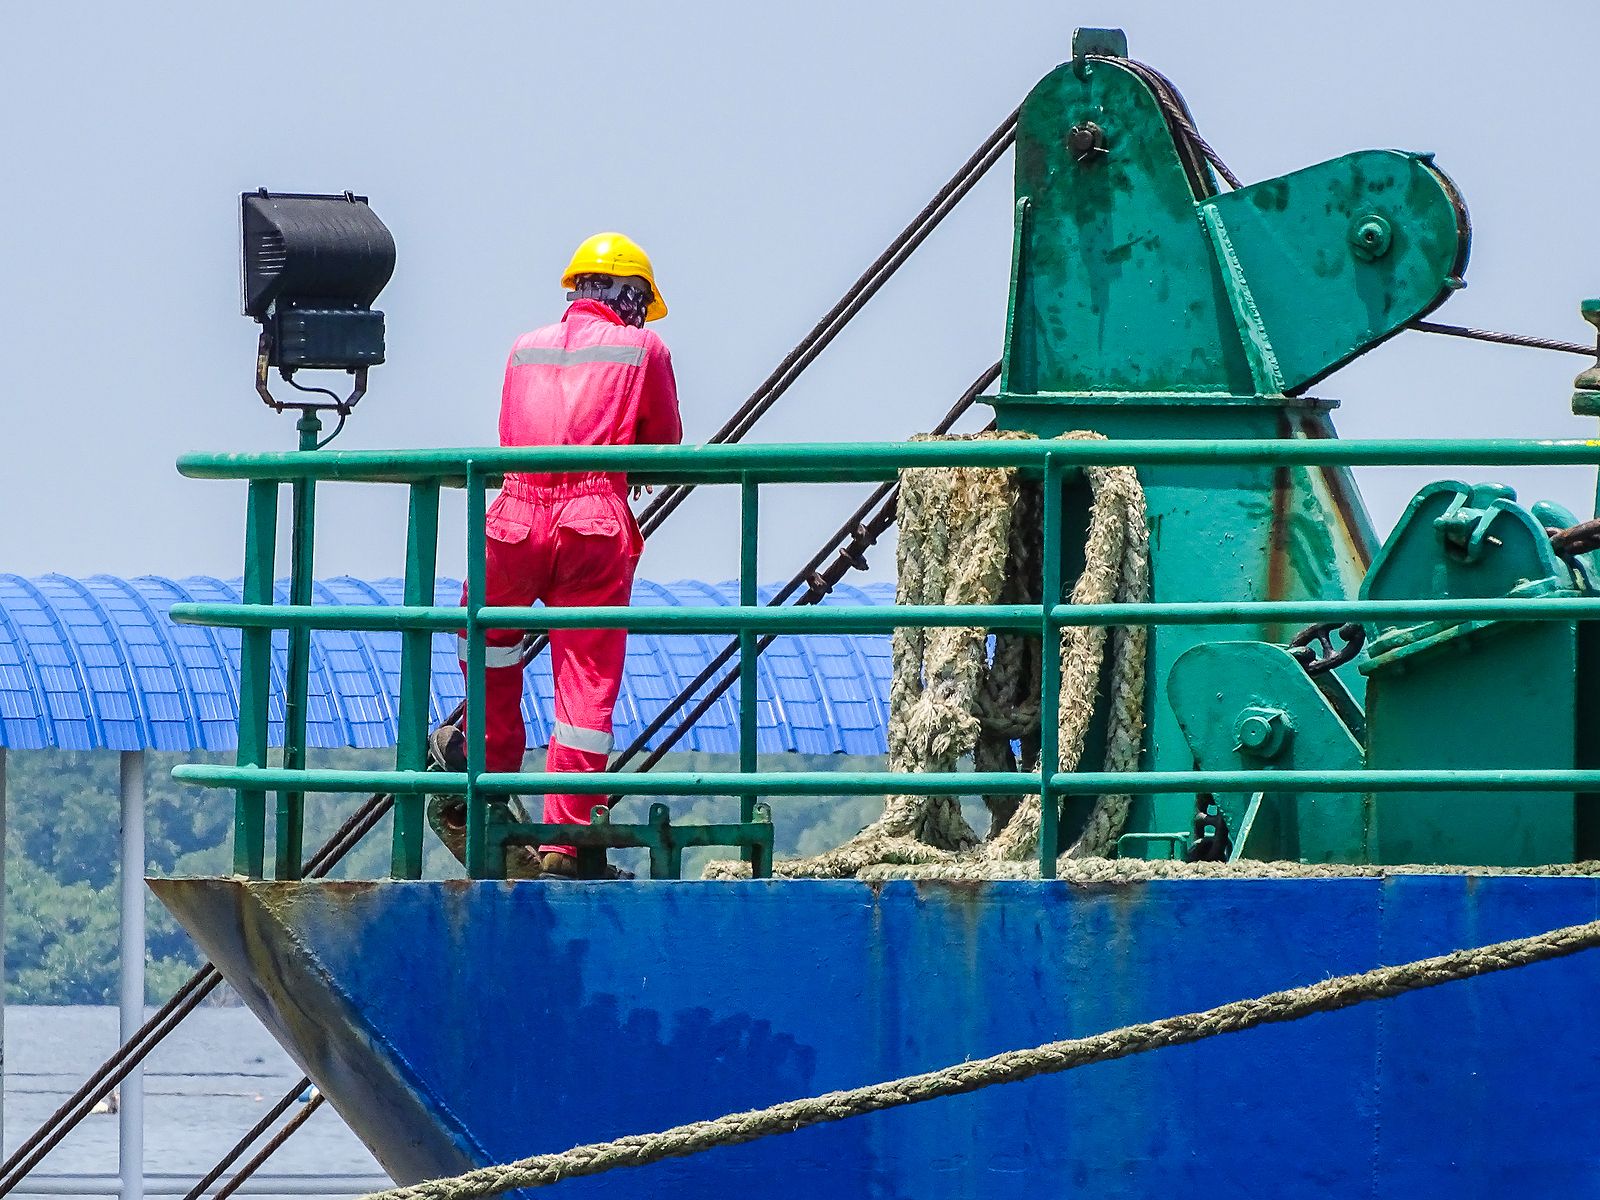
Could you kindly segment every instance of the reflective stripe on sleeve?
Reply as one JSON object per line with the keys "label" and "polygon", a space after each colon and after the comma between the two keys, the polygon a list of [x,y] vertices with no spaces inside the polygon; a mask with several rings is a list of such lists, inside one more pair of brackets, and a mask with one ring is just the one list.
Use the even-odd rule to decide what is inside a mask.
{"label": "reflective stripe on sleeve", "polygon": [[615,363],[627,365],[641,365],[645,357],[645,347],[641,345],[598,345],[571,349],[539,346],[518,348],[513,355],[514,365],[533,365],[568,366],[596,363]]}
{"label": "reflective stripe on sleeve", "polygon": [[[512,667],[520,667],[522,663],[522,649],[520,644],[508,646],[496,646],[491,644],[485,646],[485,666],[489,669]],[[458,659],[463,663],[467,661],[468,653],[468,643],[464,636],[458,635]]]}
{"label": "reflective stripe on sleeve", "polygon": [[614,747],[614,735],[608,732],[587,729],[556,721],[553,732],[553,738],[568,748],[588,753],[609,754]]}

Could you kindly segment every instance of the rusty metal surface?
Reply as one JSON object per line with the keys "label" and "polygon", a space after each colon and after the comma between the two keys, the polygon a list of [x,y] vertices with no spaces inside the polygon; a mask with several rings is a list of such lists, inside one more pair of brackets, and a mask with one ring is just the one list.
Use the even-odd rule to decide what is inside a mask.
{"label": "rusty metal surface", "polygon": [[[1112,890],[1024,884],[868,886],[852,882],[562,884],[157,882],[156,889],[381,1159],[401,1180],[654,1128],[1204,1006],[1324,977],[1592,918],[1600,899],[1596,880],[1442,877],[1295,881],[1169,882]],[[566,1186],[575,1195],[695,1197],[735,1191],[767,1197],[1010,1197],[1038,1193],[1112,1197],[1329,1194],[1600,1195],[1592,1148],[1600,1134],[1600,1048],[1582,1033],[1586,1002],[1600,983],[1600,956],[1584,956],[1344,1012]],[[1238,1133],[1235,1151],[1217,1144],[1222,1126]]]}

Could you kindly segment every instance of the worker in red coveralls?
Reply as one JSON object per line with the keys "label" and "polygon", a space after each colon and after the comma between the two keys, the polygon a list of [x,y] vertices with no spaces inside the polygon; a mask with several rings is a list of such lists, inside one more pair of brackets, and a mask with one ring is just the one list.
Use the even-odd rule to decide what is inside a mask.
{"label": "worker in red coveralls", "polygon": [[[580,244],[561,281],[571,303],[560,321],[518,337],[506,367],[499,427],[502,446],[677,444],[682,434],[673,368],[667,347],[644,323],[667,315],[648,256],[621,233],[601,233]],[[523,607],[539,601],[551,606],[628,605],[643,541],[628,503],[626,478],[621,474],[510,473],[487,515],[486,604]],[[545,764],[550,772],[602,772],[613,745],[613,716],[627,652],[625,630],[560,629],[549,632],[556,718]],[[523,686],[520,631],[505,629],[486,633],[486,767],[491,772],[520,771],[526,745],[520,708]],[[592,796],[553,794],[545,797],[545,823],[588,824]],[[432,757],[445,770],[465,771],[463,730],[444,725],[430,740]],[[570,846],[541,846],[540,874],[576,877],[575,850]],[[462,671],[466,670],[466,641],[458,642]]]}

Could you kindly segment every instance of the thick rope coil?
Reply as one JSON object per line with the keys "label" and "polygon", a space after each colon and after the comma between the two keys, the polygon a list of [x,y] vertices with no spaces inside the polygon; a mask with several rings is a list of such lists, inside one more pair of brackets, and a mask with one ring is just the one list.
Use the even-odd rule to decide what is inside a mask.
{"label": "thick rope coil", "polygon": [[656,1133],[630,1136],[480,1169],[458,1176],[369,1194],[362,1200],[475,1200],[514,1189],[543,1187],[565,1180],[692,1155],[853,1117],[1064,1071],[1316,1014],[1574,954],[1600,945],[1599,920],[1532,936],[1327,980],[1205,1010],[947,1066],[939,1070],[687,1124]]}
{"label": "thick rope coil", "polygon": [[[1012,738],[1023,739],[1023,760],[1031,770],[1038,762],[1040,640],[1013,631],[996,636],[992,661],[986,629],[898,629],[894,636],[888,743],[890,769],[908,773],[949,772],[969,753],[979,770],[1016,768]],[[1015,470],[984,468],[917,468],[901,472],[897,604],[982,604],[1038,600],[1039,487],[1022,485]],[[773,874],[790,878],[842,878],[885,865],[915,874],[926,868],[983,878],[994,864],[1036,859],[1041,818],[1039,797],[988,799],[992,819],[988,838],[981,841],[963,817],[957,797],[912,795],[888,797],[881,817],[841,846],[814,857],[776,862]],[[1060,770],[1075,770],[1082,758],[1111,643],[1106,771],[1136,770],[1142,742],[1147,630],[1084,625],[1066,629],[1060,643],[1061,681],[1058,722]],[[1082,571],[1071,588],[1071,603],[1139,602],[1149,599],[1148,535],[1142,489],[1131,467],[1086,467],[1091,500]],[[1107,855],[1127,819],[1128,796],[1099,797],[1068,857]],[[706,868],[708,879],[747,876],[745,864],[722,859]],[[969,438],[1030,438],[1032,434],[984,432]],[[1101,437],[1079,430],[1062,436],[1072,440]]]}

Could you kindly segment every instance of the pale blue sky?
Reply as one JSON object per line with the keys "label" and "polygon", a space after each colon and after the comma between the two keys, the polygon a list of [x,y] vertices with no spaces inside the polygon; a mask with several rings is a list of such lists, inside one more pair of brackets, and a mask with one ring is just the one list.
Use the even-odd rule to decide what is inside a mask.
{"label": "pale blue sky", "polygon": [[[1600,293],[1600,162],[1590,94],[1600,9],[1592,0],[1527,4],[1385,3],[868,4],[435,4],[286,1],[270,5],[7,5],[0,14],[0,103],[7,115],[0,211],[0,341],[6,413],[0,572],[237,573],[243,487],[179,480],[171,464],[182,451],[289,448],[293,419],[270,414],[249,390],[256,327],[238,314],[236,194],[246,188],[365,191],[398,240],[399,270],[383,297],[391,354],[339,444],[343,448],[475,444],[493,440],[503,355],[516,333],[560,313],[559,270],[575,241],[598,228],[624,228],[651,250],[673,315],[657,326],[675,353],[689,438],[713,431],[1035,81],[1068,54],[1074,24],[1123,24],[1135,54],[1175,79],[1206,135],[1247,183],[1368,146],[1432,150],[1466,195],[1476,231],[1468,287],[1438,319],[1583,340],[1578,300]],[[998,350],[1009,260],[1009,156],[756,431],[758,440],[885,439],[925,429]],[[1318,387],[1345,402],[1337,424],[1344,435],[1576,436],[1592,431],[1567,410],[1575,359],[1406,335]],[[378,576],[400,570],[404,500],[400,491],[342,488],[325,493],[318,571]],[[726,577],[736,570],[736,515],[722,494],[687,504],[646,552],[647,577]],[[843,488],[775,496],[767,503],[763,576],[786,577],[856,500]],[[1518,472],[1526,500],[1548,495],[1588,512],[1593,472]],[[1376,522],[1385,530],[1426,472],[1364,474]],[[460,564],[458,507],[443,566]],[[874,557],[875,575],[893,573],[887,548]]]}

